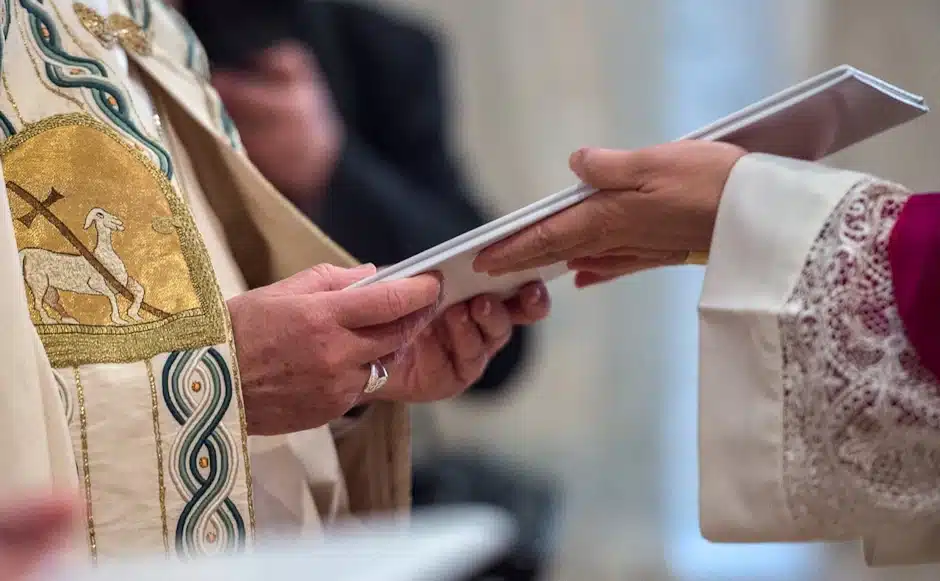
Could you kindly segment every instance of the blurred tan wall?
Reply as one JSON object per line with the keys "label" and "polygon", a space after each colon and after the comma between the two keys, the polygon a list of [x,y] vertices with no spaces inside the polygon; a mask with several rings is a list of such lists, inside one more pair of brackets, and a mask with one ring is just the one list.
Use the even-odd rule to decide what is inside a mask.
{"label": "blurred tan wall", "polygon": [[914,188],[940,190],[940,3],[936,0],[900,0],[893,2],[874,0],[827,0],[828,19],[832,23],[823,39],[823,50],[816,60],[821,67],[845,62],[859,67],[916,93],[926,96],[935,111],[924,118],[853,149],[833,159],[831,163],[871,171],[902,182]]}

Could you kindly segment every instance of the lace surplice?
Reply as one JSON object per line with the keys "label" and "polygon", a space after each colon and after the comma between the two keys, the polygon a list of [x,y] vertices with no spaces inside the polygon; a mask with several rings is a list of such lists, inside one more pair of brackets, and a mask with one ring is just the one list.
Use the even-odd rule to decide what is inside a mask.
{"label": "lace surplice", "polygon": [[784,486],[791,515],[798,528],[835,538],[897,526],[912,520],[940,516],[940,383],[921,361],[907,335],[895,300],[889,252],[890,236],[911,194],[900,185],[868,179],[856,185],[837,206],[814,243],[797,284],[779,319],[783,362]]}

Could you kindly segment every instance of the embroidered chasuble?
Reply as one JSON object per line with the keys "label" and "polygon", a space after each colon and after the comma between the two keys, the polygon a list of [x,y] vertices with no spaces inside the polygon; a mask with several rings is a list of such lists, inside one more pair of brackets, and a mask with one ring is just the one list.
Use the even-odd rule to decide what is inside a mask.
{"label": "embroidered chasuble", "polygon": [[[406,505],[407,430],[402,411],[377,408],[363,422],[384,428],[358,434],[358,442],[335,442],[327,427],[281,438],[247,438],[235,350],[225,299],[246,290],[245,274],[265,283],[320,261],[351,265],[352,260],[305,222],[265,182],[242,154],[236,131],[208,82],[208,67],[200,46],[177,13],[151,0],[86,0],[85,4],[56,0],[0,0],[2,39],[1,158],[7,208],[0,220],[0,268],[4,268],[2,319],[13,341],[2,358],[9,370],[0,421],[7,444],[0,455],[11,474],[1,480],[7,489],[71,485],[82,494],[83,524],[75,546],[95,559],[141,551],[158,551],[182,559],[250,548],[257,528],[306,533],[348,509],[341,465],[361,464],[353,479],[364,484],[351,497],[357,510],[394,509]],[[236,257],[244,248],[269,251],[270,278],[240,268]],[[280,235],[314,248],[305,254],[277,252]],[[241,208],[244,235],[234,232],[229,208]],[[208,174],[229,176],[226,187],[205,188]],[[375,461],[365,442],[390,441]],[[282,225],[282,233],[259,224],[250,214]],[[249,199],[238,193],[239,187],[267,193]],[[215,160],[213,173],[196,166],[203,159]],[[352,449],[341,462],[335,446]]]}

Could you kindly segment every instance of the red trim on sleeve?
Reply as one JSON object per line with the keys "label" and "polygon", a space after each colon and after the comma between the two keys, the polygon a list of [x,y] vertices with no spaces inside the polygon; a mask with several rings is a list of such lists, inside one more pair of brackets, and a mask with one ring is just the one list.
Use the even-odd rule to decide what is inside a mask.
{"label": "red trim on sleeve", "polygon": [[913,195],[906,203],[891,233],[888,248],[888,258],[891,269],[896,304],[908,338],[926,368],[940,378],[940,193]]}

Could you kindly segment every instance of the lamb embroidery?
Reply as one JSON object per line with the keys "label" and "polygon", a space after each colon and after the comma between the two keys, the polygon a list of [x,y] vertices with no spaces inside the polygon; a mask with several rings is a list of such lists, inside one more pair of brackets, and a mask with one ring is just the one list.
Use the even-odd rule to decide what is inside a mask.
{"label": "lamb embroidery", "polygon": [[[145,303],[145,288],[129,274],[123,261],[112,246],[113,233],[125,231],[122,219],[101,208],[92,208],[85,218],[84,229],[95,228],[96,242],[93,250],[89,250],[73,232],[50,210],[50,206],[64,197],[53,189],[43,202],[11,180],[6,186],[31,206],[31,212],[17,219],[28,227],[40,216],[49,221],[77,250],[78,254],[57,252],[41,248],[25,248],[18,252],[24,279],[33,297],[33,303],[43,323],[52,325],[58,323],[47,308],[60,317],[60,323],[75,325],[81,323],[65,309],[60,300],[60,291],[106,297],[111,307],[110,319],[116,325],[126,325],[144,321],[139,312],[143,310],[159,318],[167,318],[168,314]],[[132,302],[126,312],[127,320],[122,315],[117,294]]]}

